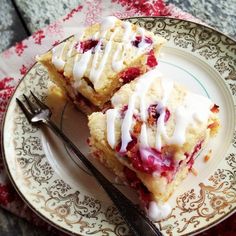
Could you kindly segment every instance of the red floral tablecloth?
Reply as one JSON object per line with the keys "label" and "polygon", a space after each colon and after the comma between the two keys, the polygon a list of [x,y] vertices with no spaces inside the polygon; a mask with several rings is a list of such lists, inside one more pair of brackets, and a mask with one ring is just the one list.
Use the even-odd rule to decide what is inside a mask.
{"label": "red floral tablecloth", "polygon": [[[77,33],[78,29],[77,25],[86,26],[99,21],[103,17],[109,15],[113,15],[119,18],[122,18],[134,16],[170,16],[199,22],[201,21],[175,7],[174,5],[170,5],[166,6],[163,0],[140,0],[136,1],[122,0],[85,0],[82,5],[79,5],[64,17],[52,24],[36,32],[30,37],[18,43],[13,47],[3,52],[0,57],[0,121],[1,123],[6,107],[7,103],[17,84],[22,77],[35,61],[35,56],[44,52],[60,41],[73,34]],[[0,206],[3,207],[11,212],[32,222],[36,225],[47,227],[48,230],[55,231],[57,235],[61,234],[58,232],[45,222],[37,217],[22,201],[13,188],[8,178],[1,157],[0,159]],[[236,235],[236,216],[234,215],[227,220],[210,230],[209,230],[201,235]]]}

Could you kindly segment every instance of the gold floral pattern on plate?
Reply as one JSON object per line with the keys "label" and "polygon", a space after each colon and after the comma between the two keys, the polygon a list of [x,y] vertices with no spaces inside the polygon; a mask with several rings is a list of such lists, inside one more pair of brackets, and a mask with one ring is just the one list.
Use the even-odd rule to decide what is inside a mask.
{"label": "gold floral pattern on plate", "polygon": [[[165,18],[145,18],[132,18],[128,20],[168,39],[167,47],[163,49],[165,55],[160,60],[160,67],[169,66],[170,70],[179,70],[189,76],[187,82],[196,84],[200,92],[205,93],[218,101],[221,105],[222,110],[221,114],[222,122],[221,134],[212,145],[212,150],[216,150],[214,156],[205,167],[199,167],[201,172],[197,177],[189,176],[172,197],[170,202],[173,208],[171,215],[165,220],[156,223],[164,235],[182,235],[198,233],[215,224],[234,212],[236,208],[236,133],[235,129],[236,85],[236,42],[211,28],[187,21]],[[68,159],[72,166],[64,162],[59,158],[72,158],[61,144],[60,149],[57,154],[57,142],[48,141],[45,145],[44,132],[28,124],[27,120],[16,105],[15,98],[32,90],[44,100],[48,97],[51,84],[47,73],[40,64],[35,64],[23,79],[17,88],[10,102],[4,122],[3,136],[4,158],[11,179],[18,192],[34,211],[50,223],[66,232],[70,232],[79,235],[129,235],[129,231],[116,209],[101,191],[92,176],[82,171],[81,164]],[[68,116],[68,104],[61,101],[60,120],[59,124],[66,128]],[[205,80],[200,77],[201,73],[209,74],[209,80]],[[129,194],[130,189],[121,186],[121,190]],[[196,164],[201,163],[202,154],[196,159]],[[187,63],[177,64],[176,57]],[[72,110],[79,120],[81,115]],[[68,172],[62,173],[68,167]]]}

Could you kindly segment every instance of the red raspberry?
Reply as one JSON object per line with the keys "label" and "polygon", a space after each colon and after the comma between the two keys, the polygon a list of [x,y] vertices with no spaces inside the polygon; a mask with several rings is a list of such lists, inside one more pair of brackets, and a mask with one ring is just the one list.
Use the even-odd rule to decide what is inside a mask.
{"label": "red raspberry", "polygon": [[[157,110],[157,108],[158,104],[153,104],[149,106],[148,111],[149,116],[148,119],[148,123],[151,125],[157,124],[156,123],[160,115]],[[167,122],[169,120],[170,116],[170,112],[167,107],[166,109],[165,107],[165,115],[164,122]]]}
{"label": "red raspberry", "polygon": [[133,80],[141,74],[140,68],[132,67],[129,68],[121,72],[120,77],[125,85],[126,82],[127,83],[128,83]]}
{"label": "red raspberry", "polygon": [[162,153],[158,151],[154,148],[145,148],[133,153],[131,153],[130,159],[132,164],[134,168],[140,171],[144,172],[148,174],[152,174],[153,172],[158,171],[160,174],[167,171],[173,171],[174,169],[174,164],[171,157],[163,155]]}
{"label": "red raspberry", "polygon": [[167,107],[165,110],[165,115],[164,122],[167,122],[169,120],[170,116],[170,112]]}
{"label": "red raspberry", "polygon": [[157,64],[158,66],[158,62],[157,61],[153,50],[151,50],[148,55],[147,62],[146,64],[150,67],[151,67],[151,68],[156,66]]}
{"label": "red raspberry", "polygon": [[80,48],[82,52],[83,53],[84,53],[89,50],[93,48],[95,48],[98,43],[98,40],[94,40],[90,39],[85,41],[80,42]]}
{"label": "red raspberry", "polygon": [[[136,145],[137,143],[137,138],[133,136],[132,135],[132,139],[128,144],[126,148],[127,152],[132,150]],[[125,156],[126,152],[125,153],[121,152],[120,151],[121,145],[121,141],[116,147],[115,149],[117,153],[118,152],[120,155]]]}
{"label": "red raspberry", "polygon": [[[140,42],[142,41],[142,37],[140,36],[136,36],[135,40],[134,40],[131,42],[133,46],[138,47],[139,47]],[[153,41],[150,37],[146,36],[145,35],[145,40],[144,38],[145,43],[150,44],[154,43],[153,42]]]}

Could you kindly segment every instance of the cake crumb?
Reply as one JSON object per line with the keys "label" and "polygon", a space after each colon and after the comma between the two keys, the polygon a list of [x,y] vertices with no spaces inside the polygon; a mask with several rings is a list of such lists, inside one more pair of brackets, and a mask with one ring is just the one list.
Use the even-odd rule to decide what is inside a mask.
{"label": "cake crumb", "polygon": [[196,169],[192,167],[191,170],[192,174],[195,176],[199,175],[198,174],[198,173],[197,169]]}
{"label": "cake crumb", "polygon": [[209,161],[211,157],[212,151],[213,150],[209,150],[208,154],[204,156],[204,161],[205,163]]}

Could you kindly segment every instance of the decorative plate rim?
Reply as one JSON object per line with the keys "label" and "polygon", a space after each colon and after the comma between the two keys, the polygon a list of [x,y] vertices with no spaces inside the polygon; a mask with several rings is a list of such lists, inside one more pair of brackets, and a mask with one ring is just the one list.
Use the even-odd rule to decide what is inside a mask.
{"label": "decorative plate rim", "polygon": [[[62,227],[58,224],[55,223],[46,217],[34,207],[32,203],[31,203],[26,199],[24,195],[19,189],[17,185],[14,180],[13,176],[12,176],[8,166],[5,153],[4,140],[4,129],[6,120],[6,116],[8,111],[9,106],[18,88],[24,80],[25,78],[35,66],[36,64],[37,66],[38,62],[35,62],[29,69],[27,72],[21,79],[15,88],[14,92],[13,93],[10,98],[6,107],[6,111],[4,114],[1,127],[1,144],[2,150],[1,150],[3,162],[9,179],[10,179],[11,183],[14,187],[17,193],[28,207],[38,216],[43,220],[57,229],[68,234],[72,235],[75,233],[74,232],[69,230]],[[79,233],[78,236],[80,236]]]}
{"label": "decorative plate rim", "polygon": [[[38,63],[39,62],[35,62],[28,70],[26,74],[21,78],[19,82],[15,88],[13,93],[8,101],[6,108],[6,110],[3,117],[1,127],[2,132],[1,133],[1,140],[2,150],[1,150],[3,162],[8,176],[10,180],[16,191],[28,207],[38,216],[50,225],[61,231],[71,235],[82,235],[77,233],[76,233],[71,230],[65,228],[59,224],[55,223],[48,218],[41,212],[36,209],[31,202],[26,199],[24,195],[20,190],[15,182],[13,177],[8,167],[7,161],[6,158],[4,142],[4,129],[6,121],[6,117],[9,109],[9,107],[18,88],[24,80],[25,78],[30,72]],[[230,40],[236,45],[236,40],[230,36],[227,35],[221,31],[214,28],[214,27],[197,22],[189,20],[183,19],[178,19],[173,17],[159,16],[136,16],[132,17],[122,18],[122,20],[143,19],[161,19],[165,20],[166,19],[175,20],[181,22],[188,22],[196,25],[200,27],[208,28],[208,29],[212,30],[218,34],[222,35]],[[236,206],[235,206],[228,212],[222,216],[213,221],[209,224],[193,231],[189,233],[183,234],[181,235],[185,236],[190,235],[195,235],[203,232],[215,226],[223,221],[232,215],[236,212]],[[60,43],[67,40],[67,39],[71,37],[72,36],[69,36],[60,42]],[[50,47],[50,49],[48,51],[52,49]]]}
{"label": "decorative plate rim", "polygon": [[[212,30],[228,38],[234,42],[235,43],[236,43],[236,39],[232,38],[234,37],[229,36],[223,32],[217,29],[212,26],[208,25],[203,22],[202,23],[190,20],[176,18],[169,16],[134,16],[132,17],[122,18],[122,20],[136,19],[140,18],[144,19],[148,18],[161,19],[169,19],[181,21],[193,23],[199,26],[201,26]],[[198,20],[200,20],[199,18]]]}

